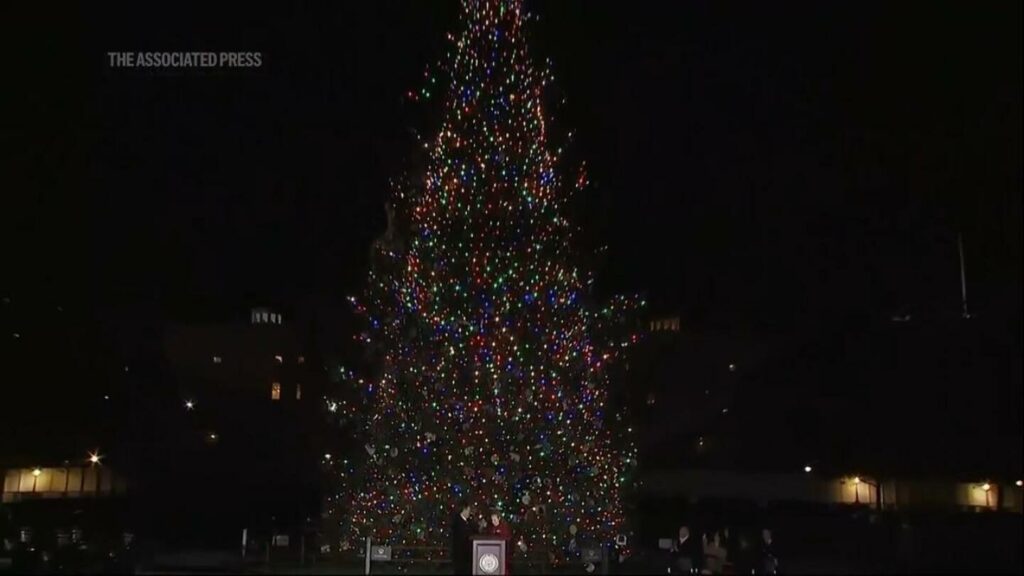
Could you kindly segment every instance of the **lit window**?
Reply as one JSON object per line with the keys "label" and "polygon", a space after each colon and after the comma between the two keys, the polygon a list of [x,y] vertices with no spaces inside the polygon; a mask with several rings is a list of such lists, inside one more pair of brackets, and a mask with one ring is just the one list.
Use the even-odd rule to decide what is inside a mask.
{"label": "lit window", "polygon": [[222,362],[222,358],[220,356],[216,356],[216,355],[212,357],[212,360],[214,364],[219,364]]}
{"label": "lit window", "polygon": [[279,364],[283,363],[283,357],[280,355],[275,355],[274,357],[278,364],[279,362]]}
{"label": "lit window", "polygon": [[304,356],[298,356],[297,362],[299,363],[297,364],[303,364],[305,361]]}
{"label": "lit window", "polygon": [[301,384],[296,384],[296,391],[295,396],[296,400],[300,400],[301,398],[302,389],[301,388]]}
{"label": "lit window", "polygon": [[265,323],[268,322],[268,313],[266,312],[262,312],[261,315],[261,321]]}
{"label": "lit window", "polygon": [[276,401],[280,400],[281,394],[281,384],[278,382],[274,382],[272,385],[271,395],[271,399]]}

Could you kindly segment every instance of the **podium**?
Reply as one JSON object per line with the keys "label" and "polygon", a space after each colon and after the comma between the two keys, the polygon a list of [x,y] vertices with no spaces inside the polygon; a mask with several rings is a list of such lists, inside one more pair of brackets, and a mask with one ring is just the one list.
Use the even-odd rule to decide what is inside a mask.
{"label": "podium", "polygon": [[477,576],[505,575],[506,560],[506,540],[481,535],[473,537],[472,544],[472,575]]}

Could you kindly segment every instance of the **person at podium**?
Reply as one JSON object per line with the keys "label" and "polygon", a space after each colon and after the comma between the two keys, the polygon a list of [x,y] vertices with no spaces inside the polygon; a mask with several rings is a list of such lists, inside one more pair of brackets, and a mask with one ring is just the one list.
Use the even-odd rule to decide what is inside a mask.
{"label": "person at podium", "polygon": [[505,541],[505,557],[504,574],[510,574],[509,567],[510,563],[509,560],[512,553],[512,534],[510,526],[502,517],[500,510],[494,509],[490,515],[490,525],[488,533],[496,538],[501,539]]}
{"label": "person at podium", "polygon": [[471,539],[475,531],[471,517],[473,513],[473,506],[467,499],[461,499],[458,505],[457,513],[453,515],[451,532],[452,536],[451,556],[454,574],[472,574],[472,564]]}

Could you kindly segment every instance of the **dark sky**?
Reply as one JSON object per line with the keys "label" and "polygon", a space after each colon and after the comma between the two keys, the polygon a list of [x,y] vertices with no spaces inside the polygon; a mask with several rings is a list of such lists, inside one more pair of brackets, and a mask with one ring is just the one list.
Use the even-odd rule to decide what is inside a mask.
{"label": "dark sky", "polygon": [[[904,308],[931,314],[956,314],[959,306],[956,233],[965,233],[971,304],[989,315],[1019,316],[1021,279],[1021,7],[1016,2],[739,4],[589,1],[528,2],[541,19],[531,27],[535,55],[551,58],[567,105],[554,113],[571,130],[596,184],[588,201],[591,235],[611,247],[602,282],[607,290],[646,290],[658,307],[679,307],[692,322],[739,324],[829,319],[851,313],[887,315]],[[418,120],[402,97],[444,53],[446,32],[455,30],[458,3],[404,1],[285,7],[178,3],[154,10],[113,4],[27,14],[10,33],[20,55],[8,68],[5,140],[4,230],[11,292],[54,295],[136,319],[142,309],[166,316],[236,312],[253,302],[331,301],[353,292],[363,277],[368,244],[383,227],[386,181],[402,167]],[[263,52],[260,70],[160,73],[108,68],[106,52],[115,50],[234,50]]]}

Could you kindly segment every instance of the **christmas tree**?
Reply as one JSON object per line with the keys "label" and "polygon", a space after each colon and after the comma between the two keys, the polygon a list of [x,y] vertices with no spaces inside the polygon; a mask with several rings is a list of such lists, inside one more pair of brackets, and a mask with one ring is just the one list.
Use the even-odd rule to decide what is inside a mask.
{"label": "christmas tree", "polygon": [[[621,414],[608,414],[608,367],[636,338],[625,321],[638,303],[622,296],[601,307],[593,304],[591,283],[568,217],[570,199],[588,185],[583,168],[567,179],[562,176],[562,151],[549,144],[550,119],[545,113],[545,89],[553,79],[547,68],[533,66],[524,36],[525,13],[519,0],[463,0],[460,35],[452,37],[453,49],[443,68],[448,86],[440,96],[441,125],[422,147],[425,157],[423,172],[395,185],[387,234],[374,244],[367,292],[353,304],[366,319],[365,343],[375,372],[355,382],[362,402],[329,401],[330,409],[361,417],[360,433],[366,442],[358,456],[331,464],[338,486],[329,503],[345,547],[367,536],[393,544],[447,546],[450,517],[460,499],[468,499],[482,509],[499,508],[511,524],[516,541],[523,550],[554,550],[557,558],[571,557],[585,541],[608,543],[624,530],[623,498],[636,458]],[[438,88],[436,76],[427,76],[427,86],[414,97],[425,98]]]}

